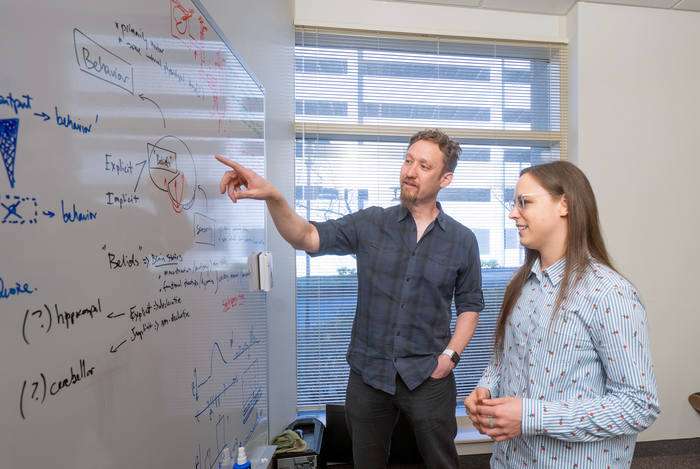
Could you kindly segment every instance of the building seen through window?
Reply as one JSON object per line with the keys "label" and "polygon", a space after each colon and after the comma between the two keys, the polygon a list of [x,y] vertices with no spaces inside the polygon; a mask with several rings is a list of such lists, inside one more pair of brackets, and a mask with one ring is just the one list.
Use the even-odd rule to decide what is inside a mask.
{"label": "building seen through window", "polygon": [[[486,308],[481,315],[478,329],[455,372],[460,400],[467,396],[480,377],[491,353],[491,336],[507,281],[524,257],[513,222],[508,219],[507,201],[511,199],[521,168],[566,157],[566,112],[564,108],[566,52],[565,45],[456,39],[424,36],[373,34],[299,27],[296,32],[295,65],[296,86],[295,207],[300,216],[313,221],[332,219],[372,206],[388,207],[399,204],[399,174],[410,136],[418,130],[438,127],[460,143],[463,151],[451,184],[439,192],[438,200],[447,214],[473,230],[479,242]],[[355,308],[357,287],[355,259],[351,256],[325,256],[314,258],[297,251],[297,351],[298,409],[322,408],[326,403],[343,402],[349,368],[345,360]]]}

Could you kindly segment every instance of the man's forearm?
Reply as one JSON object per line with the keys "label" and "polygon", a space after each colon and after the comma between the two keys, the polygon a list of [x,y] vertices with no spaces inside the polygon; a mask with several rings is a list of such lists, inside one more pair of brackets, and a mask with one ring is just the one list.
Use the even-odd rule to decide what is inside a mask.
{"label": "man's forearm", "polygon": [[469,343],[474,333],[478,323],[479,313],[471,311],[467,311],[460,314],[457,319],[453,335],[449,343],[447,348],[461,354]]}
{"label": "man's forearm", "polygon": [[313,253],[317,252],[319,248],[319,239],[318,232],[315,227],[296,213],[277,189],[274,196],[266,199],[267,206],[274,223],[281,236],[295,249]]}

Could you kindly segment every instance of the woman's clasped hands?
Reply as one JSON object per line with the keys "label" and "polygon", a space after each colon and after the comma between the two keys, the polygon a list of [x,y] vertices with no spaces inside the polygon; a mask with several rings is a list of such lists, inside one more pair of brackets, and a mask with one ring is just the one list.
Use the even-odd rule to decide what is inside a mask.
{"label": "woman's clasped hands", "polygon": [[521,425],[522,415],[522,399],[511,397],[491,399],[489,390],[484,387],[477,387],[465,400],[466,411],[474,426],[481,434],[485,434],[497,441],[503,441],[521,435],[522,431]]}

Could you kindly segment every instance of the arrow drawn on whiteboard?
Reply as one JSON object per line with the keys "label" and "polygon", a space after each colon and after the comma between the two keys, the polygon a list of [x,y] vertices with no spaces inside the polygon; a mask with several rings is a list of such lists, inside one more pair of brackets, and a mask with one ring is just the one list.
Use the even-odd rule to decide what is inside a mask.
{"label": "arrow drawn on whiteboard", "polygon": [[116,314],[115,316],[114,312],[112,312],[106,316],[111,319],[126,315],[124,314],[126,313]]}
{"label": "arrow drawn on whiteboard", "polygon": [[56,215],[52,212],[50,211],[44,211],[42,212],[45,216],[49,216],[51,218]]}
{"label": "arrow drawn on whiteboard", "polygon": [[50,116],[48,115],[44,112],[40,113],[42,114],[34,113],[34,115],[41,117],[46,121],[50,120]]}
{"label": "arrow drawn on whiteboard", "polygon": [[204,194],[205,200],[205,212],[208,212],[208,199],[205,192],[201,187],[201,185],[198,185],[198,189]]}
{"label": "arrow drawn on whiteboard", "polygon": [[152,99],[148,98],[147,98],[142,94],[139,95],[139,97],[143,100],[141,101],[146,100],[151,101],[157,107],[161,113],[163,119],[164,127],[165,128],[166,126],[164,116],[161,109],[160,108]]}
{"label": "arrow drawn on whiteboard", "polygon": [[121,346],[122,345],[127,342],[127,340],[123,340],[115,349],[113,345],[110,349],[111,354],[112,353],[116,353],[117,351]]}
{"label": "arrow drawn on whiteboard", "polygon": [[141,171],[139,174],[136,185],[134,189],[134,192],[136,192],[137,187],[144,169],[145,167],[145,163],[148,161],[146,160],[136,164],[136,166],[141,165],[142,165]]}

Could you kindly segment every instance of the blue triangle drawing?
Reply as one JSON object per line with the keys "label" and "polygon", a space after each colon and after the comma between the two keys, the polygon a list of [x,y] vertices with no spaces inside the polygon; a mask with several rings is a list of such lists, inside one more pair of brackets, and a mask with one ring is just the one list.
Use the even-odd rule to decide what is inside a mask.
{"label": "blue triangle drawing", "polygon": [[14,168],[19,121],[16,117],[12,119],[4,119],[0,120],[0,152],[12,188],[14,188],[15,183],[14,172]]}

